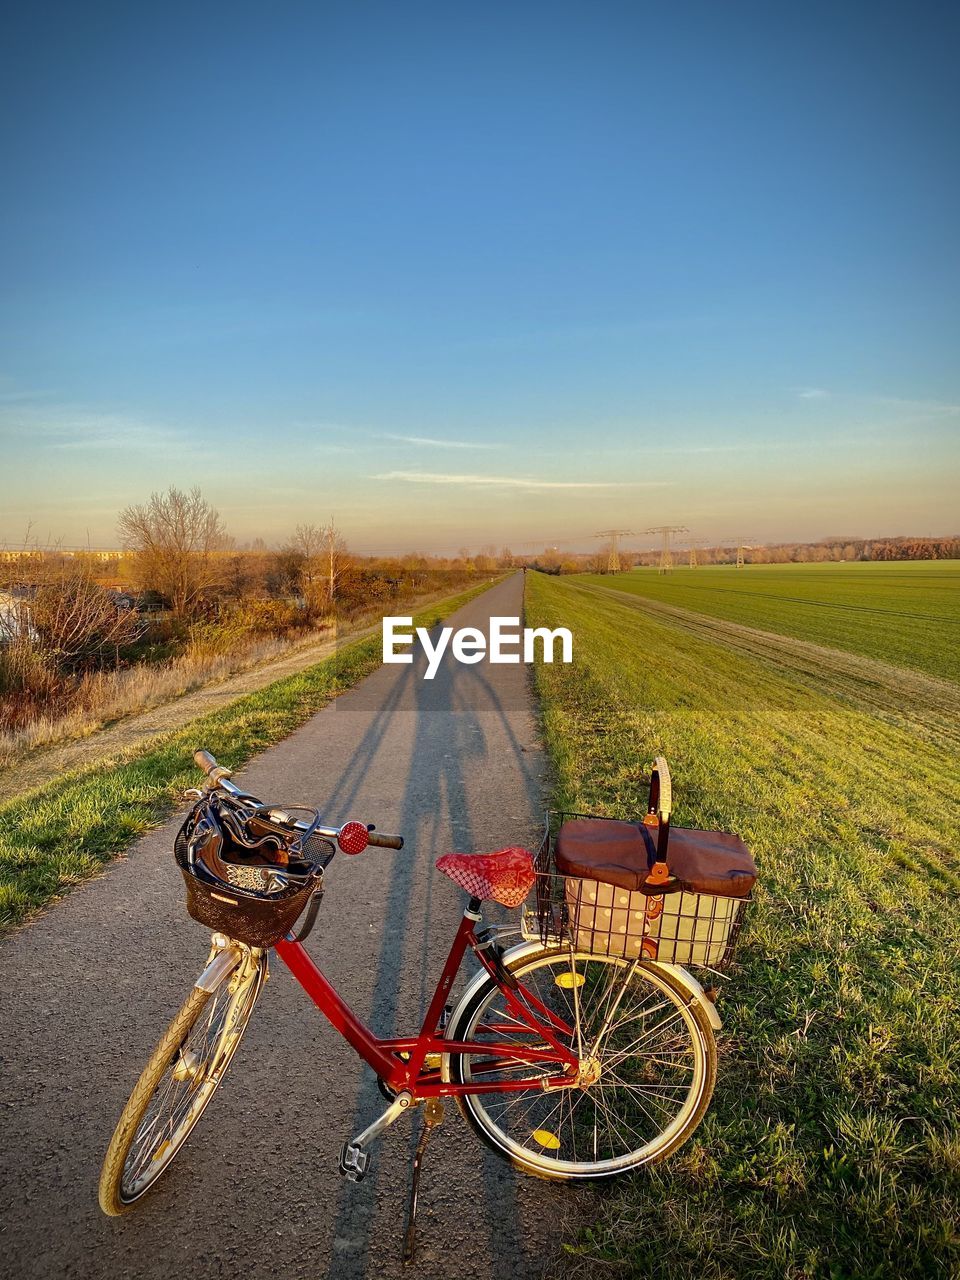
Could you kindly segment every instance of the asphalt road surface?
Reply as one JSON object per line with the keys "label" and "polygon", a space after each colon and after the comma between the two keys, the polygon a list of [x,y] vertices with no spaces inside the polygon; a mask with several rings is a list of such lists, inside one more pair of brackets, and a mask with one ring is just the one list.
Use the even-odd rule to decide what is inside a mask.
{"label": "asphalt road surface", "polygon": [[[371,1072],[326,1023],[278,960],[233,1065],[190,1140],[154,1191],[122,1219],[107,1219],[98,1210],[96,1190],[101,1157],[126,1096],[160,1033],[189,990],[206,956],[207,934],[184,913],[181,880],[170,851],[177,820],[139,841],[126,857],[1,944],[3,1009],[0,1027],[0,1273],[20,1277],[315,1277],[520,1278],[556,1275],[564,1228],[590,1210],[583,1193],[518,1174],[479,1144],[452,1103],[428,1147],[421,1186],[417,1260],[407,1269],[399,1261],[410,1159],[420,1125],[404,1118],[380,1140],[366,1181],[347,1184],[337,1174],[337,1151],[384,1108]],[[328,872],[326,897],[308,947],[359,1014],[382,1034],[411,1034],[433,988],[464,902],[462,892],[433,869],[436,857],[449,850],[480,851],[534,840],[542,804],[543,770],[526,667],[458,664],[448,656],[434,681],[421,679],[423,665],[383,667],[241,772],[241,783],[266,799],[317,804],[330,822],[357,818],[406,835],[403,853],[371,849],[357,859],[339,855]],[[522,579],[518,574],[469,603],[448,624],[483,626],[489,616],[522,614]],[[469,959],[457,991],[474,970]]]}

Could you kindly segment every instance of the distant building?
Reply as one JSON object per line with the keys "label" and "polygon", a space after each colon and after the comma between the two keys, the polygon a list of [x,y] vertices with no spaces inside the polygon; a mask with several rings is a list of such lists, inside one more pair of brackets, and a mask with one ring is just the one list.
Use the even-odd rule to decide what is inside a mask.
{"label": "distant building", "polygon": [[0,562],[7,563],[13,563],[25,560],[36,562],[43,560],[44,553],[39,550],[13,550],[5,549],[0,551]]}

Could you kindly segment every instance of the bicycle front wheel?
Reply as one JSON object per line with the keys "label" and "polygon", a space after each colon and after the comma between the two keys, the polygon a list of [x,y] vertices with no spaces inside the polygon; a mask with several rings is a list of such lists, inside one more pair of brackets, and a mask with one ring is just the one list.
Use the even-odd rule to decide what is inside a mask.
{"label": "bicycle front wheel", "polygon": [[524,1171],[556,1180],[603,1179],[662,1160],[683,1143],[699,1124],[712,1096],[716,1075],[716,1047],[709,1019],[700,1004],[668,969],[597,954],[551,950],[518,959],[510,968],[521,987],[515,994],[542,1020],[536,1001],[571,1027],[568,1046],[581,1060],[581,1079],[577,1085],[545,1091],[539,1079],[556,1074],[556,1068],[523,1063],[523,1047],[547,1047],[511,1011],[500,986],[491,979],[478,990],[447,1032],[452,1040],[516,1044],[516,1057],[501,1064],[485,1053],[448,1055],[450,1079],[459,1083],[531,1080],[529,1089],[499,1093],[468,1093],[457,1098],[465,1117],[484,1142]]}
{"label": "bicycle front wheel", "polygon": [[258,950],[246,949],[239,965],[212,994],[195,987],[165,1032],[137,1082],[123,1110],[105,1156],[99,1183],[99,1202],[102,1210],[112,1217],[128,1211],[159,1179],[186,1141],[219,1084],[239,1044],[263,984],[266,971],[266,955]]}

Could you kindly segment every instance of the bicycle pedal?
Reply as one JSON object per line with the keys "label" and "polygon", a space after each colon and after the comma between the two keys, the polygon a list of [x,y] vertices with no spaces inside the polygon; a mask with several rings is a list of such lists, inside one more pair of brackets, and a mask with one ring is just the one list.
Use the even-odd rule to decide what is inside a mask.
{"label": "bicycle pedal", "polygon": [[366,1174],[370,1157],[368,1152],[358,1145],[353,1143],[344,1143],[341,1147],[339,1155],[339,1171],[342,1176],[351,1181],[356,1182],[362,1181]]}

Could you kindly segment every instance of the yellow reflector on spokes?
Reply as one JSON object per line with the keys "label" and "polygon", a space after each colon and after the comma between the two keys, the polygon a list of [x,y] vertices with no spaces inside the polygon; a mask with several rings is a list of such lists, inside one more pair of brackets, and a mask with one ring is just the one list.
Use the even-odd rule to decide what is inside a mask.
{"label": "yellow reflector on spokes", "polygon": [[560,1148],[560,1140],[556,1135],[551,1132],[544,1129],[538,1129],[532,1132],[533,1139],[546,1149],[557,1150]]}
{"label": "yellow reflector on spokes", "polygon": [[570,972],[565,972],[557,976],[554,984],[563,989],[570,989],[583,985],[585,979],[583,975]]}

